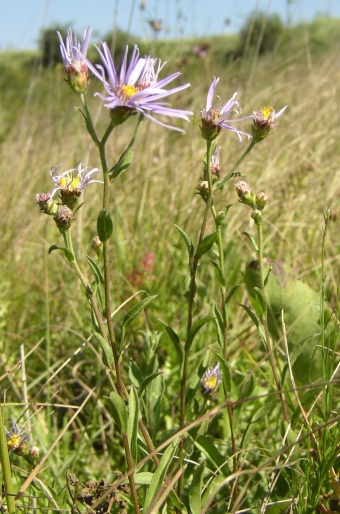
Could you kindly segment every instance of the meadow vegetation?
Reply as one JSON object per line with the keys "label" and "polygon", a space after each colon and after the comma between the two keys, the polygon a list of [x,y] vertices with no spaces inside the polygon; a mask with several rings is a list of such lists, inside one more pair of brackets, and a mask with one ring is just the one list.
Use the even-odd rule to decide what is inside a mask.
{"label": "meadow vegetation", "polygon": [[[242,46],[235,35],[196,40],[138,42],[144,51],[167,61],[166,72],[182,71],[178,83],[191,82],[191,86],[171,101],[176,108],[193,110],[194,115],[183,136],[145,120],[134,147],[135,161],[111,187],[113,234],[110,240],[112,305],[116,334],[119,339],[124,317],[146,294],[156,296],[130,325],[122,357],[125,386],[139,388],[144,378],[155,374],[140,396],[140,412],[155,447],[164,444],[157,454],[164,464],[151,501],[150,482],[157,468],[151,458],[138,470],[137,486],[141,509],[147,495],[149,503],[146,513],[163,512],[221,513],[340,512],[340,421],[338,384],[340,212],[339,129],[340,21],[321,18],[309,25],[282,29],[274,45],[260,53],[257,43]],[[82,285],[62,252],[47,253],[52,244],[63,244],[57,227],[37,209],[35,194],[49,189],[49,169],[60,162],[66,170],[82,161],[100,169],[100,159],[76,108],[80,106],[77,96],[65,84],[62,65],[43,68],[39,55],[2,52],[0,66],[1,237],[0,284],[0,372],[2,415],[8,431],[13,418],[31,437],[45,462],[17,502],[21,512],[88,512],[74,492],[70,473],[78,478],[78,492],[87,481],[105,479],[111,484],[127,470],[119,427],[106,398],[116,389],[115,374],[108,370],[102,351],[93,334],[91,311]],[[218,89],[222,104],[237,90],[244,116],[269,105],[277,111],[289,105],[267,138],[255,146],[237,170],[256,192],[264,191],[269,200],[263,212],[264,256],[271,262],[280,263],[289,277],[293,297],[287,306],[286,339],[280,318],[276,318],[279,337],[273,337],[276,370],[286,397],[288,420],[284,418],[266,347],[250,313],[258,311],[243,281],[248,263],[256,257],[248,233],[257,239],[257,232],[248,207],[239,203],[233,182],[216,197],[216,210],[231,205],[222,228],[227,290],[239,285],[228,304],[228,356],[225,362],[218,341],[215,305],[220,303],[219,276],[210,260],[216,260],[216,244],[202,258],[198,272],[194,320],[207,319],[192,342],[188,363],[186,426],[183,451],[167,443],[179,430],[180,368],[176,346],[166,325],[185,341],[188,305],[184,293],[188,278],[188,252],[176,225],[186,232],[196,246],[205,204],[196,190],[202,179],[206,147],[200,131],[200,112],[205,106],[207,92],[214,76],[220,78]],[[75,252],[89,283],[95,280],[83,254],[96,258],[91,247],[101,203],[101,185],[93,184],[81,194],[84,206],[77,211],[73,232]],[[298,286],[301,280],[316,292],[313,300],[322,311],[324,297],[329,314],[314,332],[289,340],[296,306],[305,301]],[[220,132],[220,178],[226,177],[246,148],[246,139],[240,144],[235,134]],[[133,117],[116,129],[106,145],[110,162],[115,162],[127,146],[136,123]],[[92,81],[86,96],[99,134],[108,126],[108,115],[100,100],[92,96],[99,86]],[[134,512],[127,480],[115,486],[111,512]],[[10,451],[13,487],[17,493],[34,468]],[[305,373],[292,381],[287,365],[312,338],[319,348],[301,363]],[[205,371],[221,362],[223,381],[211,394],[202,394],[200,382]],[[138,437],[137,463],[150,453],[144,438]],[[320,359],[316,378],[310,376],[310,361]],[[184,469],[179,497],[176,477],[180,466]],[[193,46],[205,47],[205,57],[193,52]],[[206,234],[214,230],[213,220],[209,217]],[[242,129],[249,131],[252,120],[242,122]],[[290,359],[285,351],[285,338],[288,342]]]}

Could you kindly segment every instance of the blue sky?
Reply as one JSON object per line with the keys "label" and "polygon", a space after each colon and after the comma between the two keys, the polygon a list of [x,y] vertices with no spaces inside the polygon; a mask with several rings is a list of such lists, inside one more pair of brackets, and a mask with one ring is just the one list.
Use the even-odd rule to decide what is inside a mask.
{"label": "blue sky", "polygon": [[[0,50],[37,48],[40,30],[56,23],[69,24],[81,34],[87,25],[93,25],[97,35],[101,36],[117,26],[134,34],[146,37],[151,34],[147,19],[162,20],[164,29],[162,33],[163,37],[194,36],[204,36],[228,32],[238,32],[250,12],[256,9],[271,13],[278,12],[285,22],[290,15],[292,22],[311,21],[318,13],[340,18],[340,0],[174,0],[145,0],[146,7],[144,11],[140,9],[141,0],[17,0],[7,1],[3,0],[0,21]],[[225,19],[229,19],[230,23],[226,26]]]}

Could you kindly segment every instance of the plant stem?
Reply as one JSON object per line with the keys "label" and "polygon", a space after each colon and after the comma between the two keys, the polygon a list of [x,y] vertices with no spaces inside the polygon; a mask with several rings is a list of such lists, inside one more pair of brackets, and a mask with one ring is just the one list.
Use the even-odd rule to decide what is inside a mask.
{"label": "plant stem", "polygon": [[4,424],[2,413],[2,404],[0,400],[0,459],[2,470],[4,485],[4,491],[6,499],[9,514],[15,514],[16,510],[14,497],[14,493],[11,475],[11,471],[7,441],[5,433]]}
{"label": "plant stem", "polygon": [[258,257],[259,261],[260,283],[261,290],[264,298],[265,308],[262,318],[268,350],[268,353],[273,374],[275,383],[279,394],[285,421],[289,423],[287,408],[284,394],[281,388],[280,383],[275,364],[274,355],[274,351],[272,342],[270,337],[268,325],[268,305],[266,295],[264,280],[263,244],[262,219],[259,223],[255,221],[258,231]]}

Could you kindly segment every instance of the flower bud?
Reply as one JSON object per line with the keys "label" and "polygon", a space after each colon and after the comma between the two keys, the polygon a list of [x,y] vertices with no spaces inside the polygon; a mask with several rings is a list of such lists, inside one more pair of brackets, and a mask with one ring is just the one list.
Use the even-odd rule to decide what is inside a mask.
{"label": "flower bud", "polygon": [[95,252],[100,260],[101,260],[103,253],[103,244],[99,237],[100,236],[95,236],[92,241],[91,247]]}
{"label": "flower bud", "polygon": [[249,206],[253,209],[256,209],[257,205],[256,204],[256,195],[255,193],[248,184],[244,181],[240,181],[235,184],[236,191],[239,197],[240,202],[245,204]]}
{"label": "flower bud", "polygon": [[207,197],[209,193],[209,185],[208,181],[201,181],[199,185],[198,186],[198,191],[202,196]]}
{"label": "flower bud", "polygon": [[261,211],[263,210],[267,203],[267,197],[265,193],[263,192],[261,192],[256,195],[256,200],[257,208]]}
{"label": "flower bud", "polygon": [[29,454],[30,457],[34,460],[38,459],[38,458],[40,454],[40,448],[36,446],[32,446],[30,449]]}
{"label": "flower bud", "polygon": [[49,193],[43,193],[41,194],[37,194],[36,197],[38,205],[39,205],[40,211],[45,213],[49,215],[55,215],[58,209],[58,205],[54,200]]}
{"label": "flower bud", "polygon": [[65,205],[60,205],[56,214],[54,217],[57,226],[61,232],[66,232],[70,227],[75,218],[74,219],[73,213],[71,209]]}

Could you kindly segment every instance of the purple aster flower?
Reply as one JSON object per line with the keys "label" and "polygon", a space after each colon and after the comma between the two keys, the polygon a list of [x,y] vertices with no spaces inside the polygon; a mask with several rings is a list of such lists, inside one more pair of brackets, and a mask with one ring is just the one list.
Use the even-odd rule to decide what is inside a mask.
{"label": "purple aster flower", "polygon": [[204,374],[201,380],[201,382],[202,390],[203,394],[209,394],[216,390],[218,386],[222,381],[221,376],[221,370],[220,363],[216,363],[218,364],[213,368],[208,368],[206,372]]}
{"label": "purple aster flower", "polygon": [[50,172],[52,182],[55,187],[50,194],[51,199],[57,191],[61,191],[60,196],[63,204],[68,206],[72,210],[82,191],[88,184],[96,182],[102,183],[102,181],[93,179],[92,177],[102,172],[96,168],[91,169],[81,162],[76,169],[71,169],[59,174],[60,164],[53,167]]}
{"label": "purple aster flower", "polygon": [[250,118],[253,116],[248,116],[232,120],[228,119],[228,118],[232,112],[236,113],[238,116],[241,111],[240,104],[235,99],[237,93],[235,92],[231,99],[222,107],[214,108],[212,106],[212,102],[216,86],[220,79],[215,77],[209,89],[207,97],[206,108],[201,111],[202,128],[201,126],[203,138],[212,141],[217,137],[222,127],[223,128],[235,132],[241,141],[241,135],[245,135],[250,139],[251,135],[246,132],[237,129],[230,124]]}
{"label": "purple aster flower", "polygon": [[282,113],[286,110],[287,106],[284,106],[277,114],[272,107],[265,107],[261,108],[258,112],[253,113],[254,122],[252,128],[252,133],[254,142],[258,142],[262,140],[267,137],[270,131],[275,128],[277,119],[281,116]]}
{"label": "purple aster flower", "polygon": [[9,432],[5,427],[7,443],[8,450],[21,454],[25,454],[27,450],[26,442],[31,438],[27,435],[26,435],[24,430],[19,428],[16,422],[13,419],[11,428]]}
{"label": "purple aster flower", "polygon": [[155,118],[152,114],[181,118],[189,122],[188,116],[193,112],[171,108],[162,100],[190,86],[190,84],[186,84],[170,89],[164,89],[167,85],[179,76],[179,71],[163,79],[158,79],[159,74],[165,64],[158,60],[150,57],[140,58],[138,46],[135,44],[129,63],[127,62],[128,46],[126,48],[120,70],[119,77],[110,52],[106,43],[102,43],[102,50],[97,48],[103,64],[94,66],[87,60],[86,61],[93,74],[103,83],[107,95],[96,93],[104,102],[106,107],[111,110],[111,118],[120,123],[128,116],[138,111],[151,120],[165,127],[183,132],[181,129],[164,123]]}
{"label": "purple aster flower", "polygon": [[72,90],[77,93],[83,93],[86,91],[88,83],[88,66],[85,58],[87,51],[92,30],[90,26],[85,29],[82,44],[77,40],[77,36],[72,33],[72,29],[69,27],[66,39],[66,43],[63,42],[61,34],[57,32],[60,43],[60,50],[63,62],[68,79],[67,80]]}

